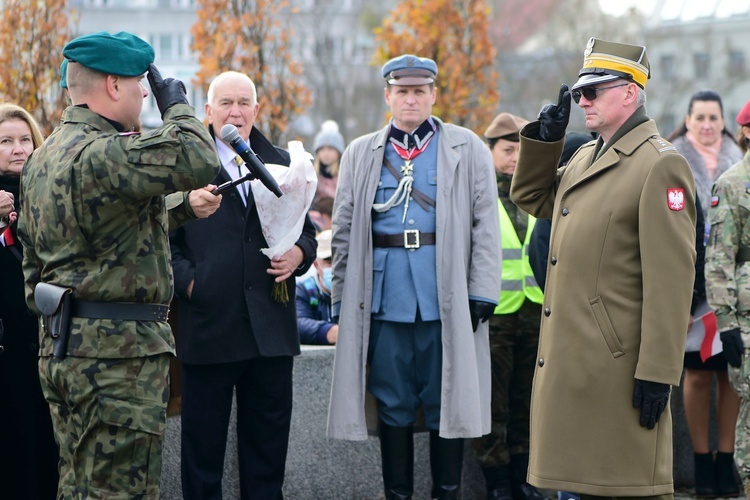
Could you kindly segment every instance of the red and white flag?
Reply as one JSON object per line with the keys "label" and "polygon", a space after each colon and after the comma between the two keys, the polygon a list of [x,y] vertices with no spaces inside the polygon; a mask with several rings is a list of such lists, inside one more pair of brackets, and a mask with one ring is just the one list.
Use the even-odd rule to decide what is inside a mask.
{"label": "red and white flag", "polygon": [[703,301],[697,306],[693,318],[693,323],[687,335],[686,348],[686,352],[699,351],[701,360],[705,362],[709,358],[721,352],[723,348],[718,331],[716,317],[712,309],[708,306],[707,302]]}

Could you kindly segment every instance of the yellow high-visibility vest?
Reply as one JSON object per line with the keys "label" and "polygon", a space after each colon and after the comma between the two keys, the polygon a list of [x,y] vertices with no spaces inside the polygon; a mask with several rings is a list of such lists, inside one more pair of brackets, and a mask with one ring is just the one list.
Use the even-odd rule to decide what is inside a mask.
{"label": "yellow high-visibility vest", "polygon": [[495,315],[510,314],[519,310],[526,298],[535,303],[542,304],[543,300],[543,294],[533,275],[528,256],[528,246],[536,219],[529,214],[525,240],[522,246],[508,214],[499,198],[498,205],[501,235],[502,255],[502,284],[499,303],[494,312]]}

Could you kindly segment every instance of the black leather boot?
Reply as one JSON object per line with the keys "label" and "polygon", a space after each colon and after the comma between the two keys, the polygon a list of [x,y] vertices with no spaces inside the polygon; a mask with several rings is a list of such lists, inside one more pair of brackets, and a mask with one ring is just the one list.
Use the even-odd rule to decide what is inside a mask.
{"label": "black leather boot", "polygon": [[716,482],[716,489],[719,496],[724,497],[738,497],[740,491],[738,483],[735,476],[736,467],[733,453],[717,452],[714,463],[714,467]]}
{"label": "black leather boot", "polygon": [[447,439],[439,437],[438,431],[430,430],[430,461],[432,477],[432,499],[447,500],[453,500],[459,498],[464,452],[464,439],[460,438],[454,439]]}
{"label": "black leather boot", "polygon": [[481,468],[485,478],[486,486],[486,496],[487,500],[512,500],[512,495],[510,481],[510,464],[505,464],[497,466]]}
{"label": "black leather boot", "polygon": [[524,454],[511,455],[511,491],[514,500],[545,500],[546,497],[539,492],[539,490],[527,482],[527,477],[529,458],[529,453]]}
{"label": "black leather boot", "polygon": [[385,500],[406,500],[412,498],[413,490],[413,457],[414,453],[413,434],[413,427],[399,427],[389,426],[380,421],[379,436],[381,448],[382,470],[384,485]]}
{"label": "black leather boot", "polygon": [[695,470],[694,474],[695,482],[695,493],[697,498],[715,498],[718,494],[715,473],[713,454],[709,452],[704,454],[694,454],[694,458]]}

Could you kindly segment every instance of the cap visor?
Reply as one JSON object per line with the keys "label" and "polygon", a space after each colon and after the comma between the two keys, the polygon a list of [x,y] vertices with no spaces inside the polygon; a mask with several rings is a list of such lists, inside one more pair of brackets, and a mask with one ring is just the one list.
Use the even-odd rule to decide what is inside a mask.
{"label": "cap visor", "polygon": [[426,85],[434,83],[434,78],[425,77],[419,76],[407,76],[396,79],[394,78],[387,80],[387,83],[391,85],[410,86]]}
{"label": "cap visor", "polygon": [[620,79],[620,76],[605,74],[588,74],[580,77],[578,81],[574,84],[571,90],[575,90],[582,87],[608,82]]}

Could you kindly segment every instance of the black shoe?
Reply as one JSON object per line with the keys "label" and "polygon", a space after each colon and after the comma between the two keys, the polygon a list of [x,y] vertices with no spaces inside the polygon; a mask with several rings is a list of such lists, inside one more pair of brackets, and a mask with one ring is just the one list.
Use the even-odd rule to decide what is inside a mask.
{"label": "black shoe", "polygon": [[717,452],[714,463],[714,467],[717,493],[721,497],[738,497],[740,493],[739,485],[735,477],[736,472],[736,468],[734,460],[733,453],[729,453]]}
{"label": "black shoe", "polygon": [[695,479],[695,493],[698,498],[716,498],[718,494],[713,457],[711,452],[703,454],[694,454],[695,471],[694,475]]}
{"label": "black shoe", "polygon": [[412,498],[413,490],[413,456],[414,452],[413,439],[413,427],[395,427],[384,424],[381,420],[379,428],[379,436],[381,447],[382,468],[385,496],[386,500],[408,500]]}
{"label": "black shoe", "polygon": [[507,464],[491,467],[483,467],[482,472],[485,478],[486,484],[486,496],[487,500],[512,500],[512,496],[510,484],[510,466]]}
{"label": "black shoe", "polygon": [[528,469],[529,454],[518,454],[511,457],[511,492],[514,500],[545,500],[546,497],[540,493],[538,489],[533,486],[526,481]]}
{"label": "black shoe", "polygon": [[464,452],[464,439],[460,438],[454,439],[447,439],[439,437],[438,431],[430,430],[430,459],[432,479],[432,498],[442,500],[455,500],[459,498]]}

